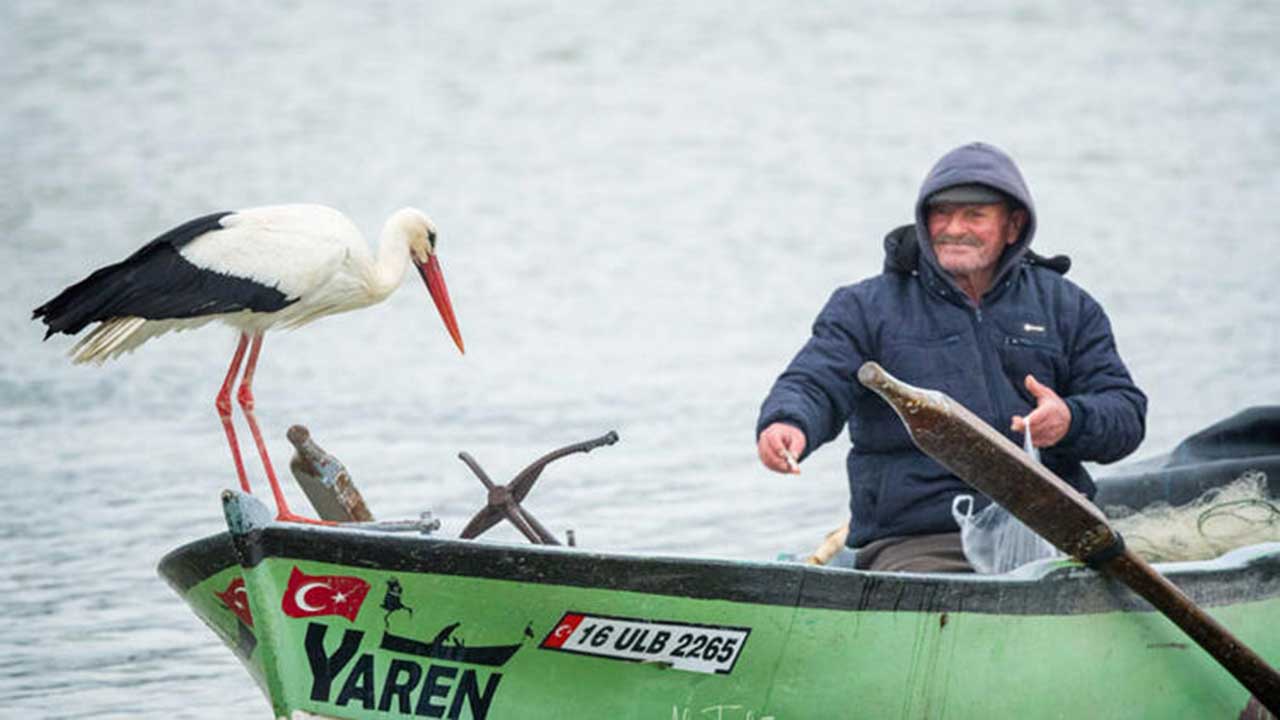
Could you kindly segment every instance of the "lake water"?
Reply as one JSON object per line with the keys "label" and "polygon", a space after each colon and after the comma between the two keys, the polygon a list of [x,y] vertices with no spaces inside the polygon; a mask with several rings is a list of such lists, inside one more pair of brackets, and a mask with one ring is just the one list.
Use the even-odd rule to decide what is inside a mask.
{"label": "lake water", "polygon": [[806,550],[845,518],[844,443],[821,450],[798,477],[773,476],[756,465],[753,430],[758,404],[833,288],[879,271],[881,234],[909,218],[919,180],[942,152],[976,138],[1002,145],[1017,158],[1039,203],[1039,250],[1073,256],[1072,276],[1108,308],[1124,358],[1151,399],[1148,438],[1134,459],[1168,450],[1182,436],[1251,404],[1280,403],[1280,327],[1275,280],[1280,273],[1280,7],[1269,3],[925,3],[913,4],[749,2],[658,3],[498,2],[85,3],[21,0],[0,5],[0,272],[6,292],[0,298],[0,436],[9,476],[0,488],[6,627],[0,646],[0,713],[7,717],[182,718],[270,717],[266,703],[233,658],[154,573],[166,550],[222,528],[218,492],[236,481],[212,403],[235,340],[220,326],[164,338],[102,368],[69,365],[63,336],[43,344],[29,311],[63,287],[181,221],[214,210],[303,200],[342,208],[372,237],[395,208],[421,206],[441,229],[440,254],[469,352],[456,353],[416,279],[383,306],[267,338],[256,386],[259,412],[278,466],[287,465],[286,427],[301,422],[349,466],[375,514],[389,518],[431,509],[454,535],[484,500],[482,488],[455,456],[464,449],[503,480],[548,449],[617,429],[619,445],[552,465],[527,502],[544,524],[593,548],[770,559],[780,550]]}

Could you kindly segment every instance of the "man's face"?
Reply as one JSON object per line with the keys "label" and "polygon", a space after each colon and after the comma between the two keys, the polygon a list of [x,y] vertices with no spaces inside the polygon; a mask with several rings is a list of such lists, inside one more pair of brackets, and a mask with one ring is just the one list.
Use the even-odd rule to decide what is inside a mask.
{"label": "man's face", "polygon": [[1010,211],[1005,204],[972,204],[940,203],[929,206],[927,218],[932,247],[940,265],[952,275],[968,275],[993,271],[1005,246],[1017,242],[1025,217],[1025,210]]}

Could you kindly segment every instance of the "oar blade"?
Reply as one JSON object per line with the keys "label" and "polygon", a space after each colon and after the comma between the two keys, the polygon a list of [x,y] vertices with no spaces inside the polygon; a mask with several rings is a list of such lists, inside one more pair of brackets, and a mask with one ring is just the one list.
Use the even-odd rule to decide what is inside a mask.
{"label": "oar blade", "polygon": [[868,362],[858,372],[859,381],[882,397],[900,416],[918,447],[957,476],[1000,504],[1060,550],[1082,560],[1088,560],[1116,545],[1118,537],[1101,512],[1081,494],[1042,465],[1031,461],[1017,446],[961,405],[941,392],[921,389],[897,380],[876,363]]}

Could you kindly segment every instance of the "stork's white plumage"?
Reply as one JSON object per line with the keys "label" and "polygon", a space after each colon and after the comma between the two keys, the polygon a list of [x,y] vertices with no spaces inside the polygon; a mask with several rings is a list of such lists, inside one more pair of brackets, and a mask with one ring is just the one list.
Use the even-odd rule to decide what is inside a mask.
{"label": "stork's white plumage", "polygon": [[242,336],[216,402],[243,490],[250,490],[231,421],[230,392],[248,349],[249,356],[237,395],[258,447],[282,519],[306,520],[289,512],[253,414],[252,380],[265,330],[278,326],[297,327],[327,315],[369,306],[385,299],[399,286],[410,263],[416,265],[451,336],[461,352],[464,348],[435,252],[436,230],[427,216],[417,209],[403,208],[387,220],[374,258],[357,228],[340,212],[320,205],[284,205],[204,215],[164,233],[121,262],[100,269],[33,311],[48,327],[46,338],[58,332],[74,335],[91,323],[99,324],[70,350],[74,362],[103,362],[168,331],[190,329],[217,319],[239,330]]}

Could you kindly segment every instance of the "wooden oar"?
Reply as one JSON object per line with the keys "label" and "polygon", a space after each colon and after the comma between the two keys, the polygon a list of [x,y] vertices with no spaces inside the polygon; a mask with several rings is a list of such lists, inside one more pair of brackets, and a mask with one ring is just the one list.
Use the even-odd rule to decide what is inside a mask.
{"label": "wooden oar", "polygon": [[1017,446],[944,393],[918,388],[899,381],[874,362],[866,362],[858,371],[859,381],[887,401],[902,419],[916,445],[960,478],[993,499],[1059,549],[1120,580],[1188,634],[1274,714],[1280,715],[1280,673],[1189,599],[1184,593],[1128,548],[1098,508],[1044,466],[1031,461]]}

